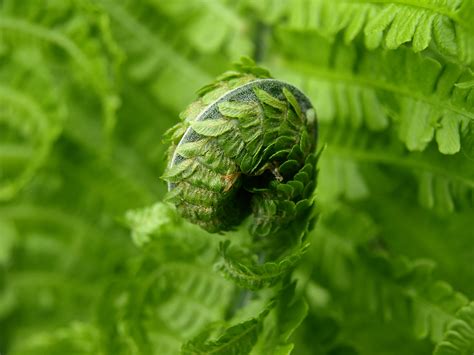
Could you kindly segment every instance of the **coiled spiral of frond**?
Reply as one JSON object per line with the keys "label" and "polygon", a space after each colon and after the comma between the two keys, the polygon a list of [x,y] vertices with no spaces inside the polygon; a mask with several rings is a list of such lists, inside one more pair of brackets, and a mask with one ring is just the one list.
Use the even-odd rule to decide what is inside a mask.
{"label": "coiled spiral of frond", "polygon": [[250,233],[255,236],[267,236],[306,216],[312,207],[312,197],[315,187],[317,157],[314,153],[317,140],[317,124],[315,112],[308,98],[294,86],[271,78],[269,72],[244,59],[234,70],[224,73],[213,83],[198,91],[199,97],[180,115],[181,121],[167,132],[171,143],[168,166],[163,177],[168,183],[168,200],[175,204],[179,213],[185,218],[211,232],[227,231],[240,224],[246,216],[251,215]]}

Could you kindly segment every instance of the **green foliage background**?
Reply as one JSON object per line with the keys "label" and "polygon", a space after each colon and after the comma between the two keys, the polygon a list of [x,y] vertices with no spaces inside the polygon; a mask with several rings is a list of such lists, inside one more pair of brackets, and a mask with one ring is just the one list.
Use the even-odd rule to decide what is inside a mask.
{"label": "green foliage background", "polygon": [[[425,354],[472,354],[474,350],[474,206],[474,2],[470,0],[337,1],[313,0],[174,0],[70,0],[0,0],[0,354],[174,354],[178,353],[267,354]],[[224,236],[211,235],[178,219],[161,201],[166,187],[158,178],[164,171],[166,146],[160,142],[164,131],[176,122],[179,112],[193,100],[197,89],[228,68],[244,54],[254,58],[276,77],[300,87],[313,101],[320,123],[320,146],[327,145],[321,158],[316,203],[321,214],[292,276],[278,273],[285,263],[263,270],[239,269],[242,287],[250,276],[268,287],[268,278],[279,274],[278,285],[247,293],[221,275],[220,241],[244,239],[245,228]],[[225,253],[227,264],[234,261]]]}

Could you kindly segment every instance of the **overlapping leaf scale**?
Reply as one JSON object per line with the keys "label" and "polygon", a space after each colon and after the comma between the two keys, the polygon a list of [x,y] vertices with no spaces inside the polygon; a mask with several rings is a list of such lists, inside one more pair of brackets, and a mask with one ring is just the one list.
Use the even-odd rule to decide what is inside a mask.
{"label": "overlapping leaf scale", "polygon": [[[256,88],[254,90],[258,101],[250,103],[227,102],[219,105],[220,112],[231,119],[235,119],[240,123],[235,127],[238,128],[232,135],[222,137],[220,143],[226,154],[234,157],[241,170],[244,174],[253,174],[258,173],[258,169],[271,160],[278,151],[279,147],[287,149],[291,142],[296,143],[297,130],[289,128],[285,126],[285,116],[289,110],[287,103],[272,96],[262,89]],[[284,150],[287,156],[289,151]]]}
{"label": "overlapping leaf scale", "polygon": [[313,195],[316,184],[316,167],[319,157],[313,154],[309,154],[304,165],[298,169],[298,164],[293,160],[289,160],[280,166],[280,171],[286,182],[276,182],[270,187],[269,191],[256,194],[252,197],[252,212],[255,217],[251,229],[252,234],[263,236],[274,234],[280,231],[284,231],[294,220],[307,215],[313,204]]}
{"label": "overlapping leaf scale", "polygon": [[240,169],[244,174],[252,174],[256,169],[262,156],[261,151],[264,145],[264,135],[269,124],[265,119],[264,114],[257,102],[244,102],[228,101],[219,104],[219,111],[228,120],[234,120],[234,132],[228,136],[224,136],[218,141],[227,156],[234,158]]}
{"label": "overlapping leaf scale", "polygon": [[[315,184],[309,182],[313,176],[314,167],[316,163],[313,158],[307,158],[306,167],[304,157],[308,154],[311,146],[299,107],[295,99],[289,91],[284,92],[288,102],[280,100],[261,89],[257,88],[254,91],[259,102],[245,102],[227,101],[218,104],[219,110],[223,117],[207,120],[191,122],[191,128],[204,137],[217,138],[218,144],[226,156],[234,160],[240,172],[247,175],[258,175],[268,168],[268,161],[282,162],[278,169],[278,173],[289,182],[282,184],[277,184],[281,191],[282,199],[271,200],[270,193],[259,194],[252,199],[253,212],[255,216],[259,216],[252,225],[252,231],[259,235],[267,235],[279,228],[283,220],[290,220],[297,214],[308,208],[310,204],[309,199]],[[297,174],[299,169],[303,170],[296,180],[291,178]],[[193,180],[196,176],[197,170],[189,177]],[[299,198],[303,200],[296,206]]]}
{"label": "overlapping leaf scale", "polygon": [[[197,141],[184,143],[178,147],[177,153],[184,153],[184,160],[168,168],[163,176],[168,182],[176,184],[167,196],[167,200],[176,203],[183,215],[199,224],[206,225],[217,230],[224,225],[221,219],[225,217],[228,222],[233,225],[235,219],[240,219],[239,205],[230,203],[235,191],[234,186],[239,175],[239,167],[233,160],[225,156],[224,151],[217,145],[216,138],[222,136],[227,136],[225,125],[230,123],[230,128],[235,127],[232,122],[221,118],[220,120],[194,121],[191,126],[200,135]],[[202,126],[194,123],[205,123]]]}
{"label": "overlapping leaf scale", "polygon": [[474,59],[474,44],[473,5],[471,0],[463,0],[447,1],[443,0],[415,1],[408,3],[385,1],[372,2],[368,1],[337,0],[328,2],[324,0],[291,0],[282,5],[277,1],[267,1],[268,7],[273,9],[272,16],[263,13],[263,8],[250,2],[249,6],[262,10],[262,17],[273,23],[286,17],[286,24],[290,27],[301,31],[316,30],[328,36],[332,37],[342,32],[346,43],[353,41],[359,34],[364,37],[365,44],[368,49],[374,49],[383,46],[391,50],[396,49],[403,45],[407,45],[415,52],[420,52],[428,48],[432,48],[450,60],[471,66]]}
{"label": "overlapping leaf scale", "polygon": [[301,216],[312,206],[311,198],[315,185],[315,169],[318,158],[313,154],[309,154],[314,144],[310,139],[304,118],[298,103],[290,91],[284,88],[282,92],[286,102],[280,100],[261,90],[255,90],[256,94],[260,101],[265,114],[263,143],[265,148],[256,162],[255,169],[262,165],[263,170],[268,161],[279,164],[277,171],[282,181],[276,181],[264,191],[255,194],[252,198],[252,211],[254,218],[251,228],[251,234],[265,236],[277,232],[293,220],[295,216]]}
{"label": "overlapping leaf scale", "polygon": [[[470,121],[474,120],[474,93],[472,88],[458,87],[456,83],[472,80],[472,73],[454,64],[443,64],[436,60],[418,55],[405,48],[394,51],[375,50],[358,52],[356,45],[346,45],[336,40],[333,44],[314,34],[303,34],[282,29],[278,36],[281,46],[285,51],[286,62],[281,69],[281,75],[301,85],[312,99],[318,109],[319,118],[324,122],[334,120],[355,128],[365,126],[373,130],[382,130],[388,127],[390,117],[396,125],[400,137],[409,149],[415,151],[425,149],[429,142],[436,139],[440,152],[447,154],[457,153],[460,149],[460,136],[466,132]],[[285,69],[286,65],[295,68],[290,75]]]}

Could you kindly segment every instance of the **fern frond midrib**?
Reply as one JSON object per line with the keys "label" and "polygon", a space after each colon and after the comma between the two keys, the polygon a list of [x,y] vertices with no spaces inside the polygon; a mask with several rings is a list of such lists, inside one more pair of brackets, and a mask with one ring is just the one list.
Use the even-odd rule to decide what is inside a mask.
{"label": "fern frond midrib", "polygon": [[323,68],[315,66],[310,66],[304,63],[297,61],[284,60],[285,66],[296,68],[303,73],[307,74],[311,77],[318,78],[322,80],[333,82],[342,82],[362,87],[366,87],[372,89],[384,90],[390,92],[403,96],[427,103],[432,106],[442,110],[447,110],[463,116],[471,120],[474,120],[474,111],[471,112],[459,109],[453,106],[448,102],[443,105],[440,104],[441,100],[437,99],[432,95],[428,97],[418,94],[408,90],[401,89],[401,87],[387,82],[364,79],[353,75],[347,75],[350,73],[343,73],[339,71],[333,71]]}
{"label": "fern frond midrib", "polygon": [[444,8],[427,3],[421,3],[416,0],[343,0],[347,3],[352,3],[356,2],[360,3],[379,4],[396,4],[409,6],[417,9],[428,10],[450,18],[453,21],[457,23],[462,27],[466,29],[472,28],[466,23],[458,16],[456,12],[448,10]]}
{"label": "fern frond midrib", "polygon": [[357,148],[351,147],[344,147],[331,144],[331,147],[324,153],[329,155],[333,154],[339,156],[350,158],[354,160],[373,163],[378,163],[403,167],[413,170],[419,170],[432,172],[439,176],[445,177],[451,181],[457,181],[469,187],[474,189],[474,178],[459,175],[450,169],[443,169],[443,168],[431,165],[428,160],[421,161],[408,158],[406,159],[402,159],[394,155],[390,155],[380,151],[374,152],[363,150],[357,150]]}

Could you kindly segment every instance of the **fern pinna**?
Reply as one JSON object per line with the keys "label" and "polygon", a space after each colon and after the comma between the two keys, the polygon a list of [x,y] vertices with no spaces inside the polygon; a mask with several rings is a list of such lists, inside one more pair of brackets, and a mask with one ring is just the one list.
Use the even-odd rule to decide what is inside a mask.
{"label": "fern pinna", "polygon": [[307,214],[312,205],[311,196],[315,188],[316,160],[315,150],[317,129],[315,112],[308,98],[294,86],[270,78],[270,74],[247,59],[236,66],[237,70],[224,73],[215,82],[199,90],[199,99],[188,107],[181,115],[181,121],[168,132],[173,145],[170,150],[170,163],[164,175],[169,184],[168,200],[175,203],[180,214],[196,224],[211,232],[226,231],[238,225],[251,211],[252,217],[251,234],[257,236],[267,236],[287,226],[297,218]]}

